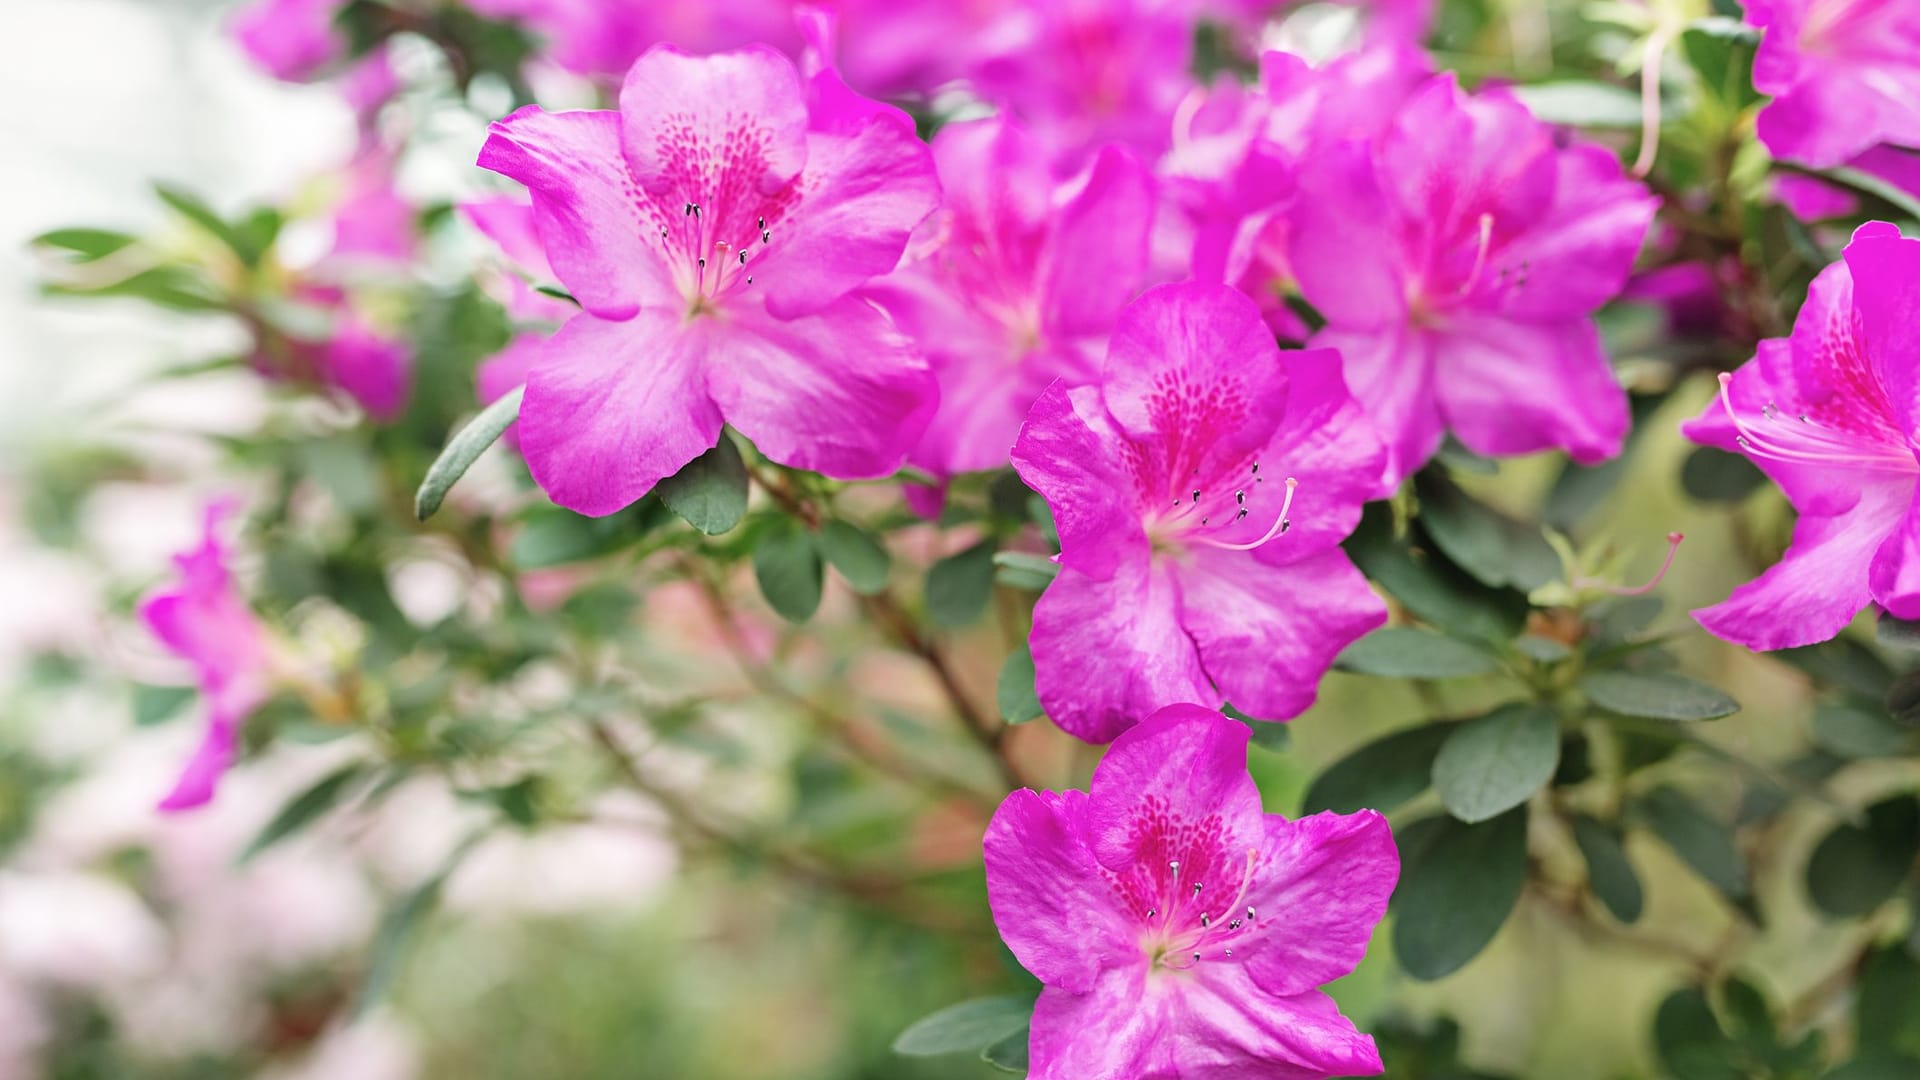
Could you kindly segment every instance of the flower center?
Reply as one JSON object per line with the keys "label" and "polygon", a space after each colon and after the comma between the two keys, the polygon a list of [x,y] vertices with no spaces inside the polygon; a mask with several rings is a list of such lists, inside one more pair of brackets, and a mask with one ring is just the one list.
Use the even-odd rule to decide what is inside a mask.
{"label": "flower center", "polygon": [[1207,960],[1232,960],[1234,944],[1249,935],[1258,925],[1257,909],[1246,902],[1259,852],[1251,848],[1247,849],[1235,891],[1222,900],[1217,888],[1215,893],[1208,893],[1206,880],[1183,881],[1180,860],[1168,860],[1164,887],[1155,906],[1146,912],[1147,924],[1142,944],[1155,970],[1186,971]]}
{"label": "flower center", "polygon": [[1147,531],[1156,551],[1171,554],[1183,553],[1190,544],[1227,550],[1252,551],[1288,531],[1292,524],[1289,514],[1299,482],[1290,476],[1283,479],[1284,493],[1277,510],[1269,519],[1264,510],[1273,503],[1264,494],[1260,463],[1254,462],[1239,484],[1220,483],[1173,493],[1147,524]]}
{"label": "flower center", "polygon": [[685,202],[677,222],[662,223],[658,238],[686,298],[690,317],[714,312],[716,299],[754,284],[753,261],[772,245],[774,237],[768,216],[763,212],[755,214],[750,230],[739,223],[729,227],[723,214],[711,213],[704,204],[690,200]]}
{"label": "flower center", "polygon": [[1920,464],[1911,450],[1859,434],[1853,434],[1818,424],[1805,414],[1787,419],[1771,401],[1762,409],[1758,424],[1740,416],[1730,398],[1731,375],[1723,372],[1719,377],[1721,405],[1738,432],[1737,441],[1751,456],[1802,465],[1827,465],[1845,468],[1912,473],[1920,470]]}

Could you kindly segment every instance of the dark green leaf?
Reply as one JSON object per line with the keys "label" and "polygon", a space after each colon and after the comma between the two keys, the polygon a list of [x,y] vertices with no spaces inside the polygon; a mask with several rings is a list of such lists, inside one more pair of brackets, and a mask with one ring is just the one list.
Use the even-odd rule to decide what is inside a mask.
{"label": "dark green leaf", "polygon": [[1472,498],[1445,476],[1428,469],[1416,478],[1421,523],[1436,546],[1456,565],[1486,585],[1531,590],[1558,578],[1562,570],[1560,558],[1546,541],[1539,528],[1514,521]]}
{"label": "dark green leaf", "polygon": [[1920,855],[1920,802],[1908,794],[1878,802],[1867,809],[1865,827],[1842,822],[1815,847],[1806,868],[1807,889],[1815,905],[1828,915],[1841,918],[1866,916],[1890,899],[1912,871],[1915,857]]}
{"label": "dark green leaf", "polygon": [[1438,678],[1486,674],[1497,669],[1494,659],[1482,649],[1429,631],[1408,627],[1385,627],[1371,633],[1350,645],[1337,657],[1336,663],[1341,669],[1372,675],[1409,678]]}
{"label": "dark green leaf", "polygon": [[452,486],[462,477],[485,449],[492,445],[517,418],[524,392],[523,387],[516,387],[490,405],[450,439],[427,473],[416,495],[415,508],[417,518],[424,522],[438,510]]}
{"label": "dark green leaf", "polygon": [[896,1053],[913,1056],[929,1056],[960,1052],[978,1053],[1026,1027],[1033,1010],[1033,1000],[1027,997],[1012,995],[973,999],[942,1009],[913,1023],[896,1038],[891,1047]]}
{"label": "dark green leaf", "polygon": [[1456,723],[1430,723],[1390,734],[1355,750],[1326,768],[1312,783],[1303,800],[1303,813],[1310,814],[1329,809],[1347,814],[1368,807],[1387,814],[1424,792],[1430,785],[1434,760],[1452,733],[1460,726]]}
{"label": "dark green leaf", "polygon": [[1904,650],[1920,650],[1920,622],[1900,620],[1882,611],[1876,622],[1876,638],[1879,643],[1892,648]]}
{"label": "dark green leaf", "polygon": [[1222,707],[1223,714],[1245,725],[1251,731],[1251,744],[1276,753],[1286,752],[1291,747],[1291,733],[1288,725],[1283,722],[1268,721],[1252,717],[1228,703]]}
{"label": "dark green leaf", "polygon": [[792,623],[804,623],[815,613],[821,600],[823,583],[823,565],[818,549],[809,533],[790,523],[784,525],[760,540],[753,551],[752,560],[756,577],[763,595],[776,612]]}
{"label": "dark green leaf", "polygon": [[1885,706],[1891,722],[1903,728],[1912,729],[1920,726],[1920,668],[1900,674],[1886,691]]}
{"label": "dark green leaf", "polygon": [[1434,761],[1432,781],[1444,804],[1454,816],[1470,824],[1485,821],[1524,803],[1551,778],[1559,761],[1560,737],[1556,715],[1544,707],[1527,704],[1511,704],[1460,726],[1445,742]]}
{"label": "dark green leaf", "polygon": [[198,691],[193,686],[161,686],[142,684],[136,684],[133,688],[133,705],[134,721],[137,726],[149,726],[170,719],[195,697]]}
{"label": "dark green leaf", "polygon": [[1029,1051],[1030,1031],[1026,1027],[1008,1035],[981,1051],[982,1060],[1004,1071],[1025,1074],[1030,1066]]}
{"label": "dark green leaf", "polygon": [[1571,820],[1574,836],[1588,867],[1589,884],[1594,894],[1616,919],[1625,925],[1635,922],[1643,912],[1644,900],[1642,887],[1617,831],[1584,814],[1573,814]]}
{"label": "dark green leaf", "polygon": [[1704,994],[1698,988],[1686,987],[1672,993],[1661,1005],[1655,1019],[1655,1043],[1658,1053],[1668,1072],[1679,1080],[1746,1080],[1746,1075],[1732,1060],[1733,1047],[1723,1031]]}
{"label": "dark green leaf", "polygon": [[1515,651],[1537,663],[1555,663],[1565,660],[1572,654],[1572,650],[1565,644],[1555,639],[1533,634],[1523,634],[1513,642]]}
{"label": "dark green leaf", "polygon": [[1688,797],[1673,789],[1662,787],[1649,792],[1635,804],[1651,830],[1708,882],[1732,900],[1743,900],[1749,893],[1747,867],[1728,826],[1710,816]]}
{"label": "dark green leaf", "polygon": [[1737,19],[1711,18],[1696,21],[1681,36],[1682,51],[1710,93],[1731,110],[1740,110],[1759,99],[1752,82],[1752,68],[1757,37],[1752,29]]}
{"label": "dark green leaf", "polygon": [[67,228],[53,230],[35,237],[32,242],[36,246],[55,248],[72,253],[75,257],[71,261],[77,263],[93,262],[117,253],[137,242],[137,238],[131,235],[109,230],[90,228]]}
{"label": "dark green leaf", "polygon": [[154,189],[159,198],[177,213],[229,248],[243,261],[250,265],[257,262],[262,252],[252,246],[251,237],[238,230],[193,193],[163,182],[156,182]]}
{"label": "dark green leaf", "polygon": [[1819,681],[1867,698],[1878,699],[1885,695],[1894,682],[1894,673],[1882,659],[1865,646],[1849,637],[1837,637],[1824,643],[1776,652],[1773,656],[1798,668]]}
{"label": "dark green leaf", "polygon": [[1007,657],[998,676],[996,688],[997,703],[1001,715],[1008,724],[1021,724],[1038,718],[1045,714],[1036,694],[1034,685],[1035,669],[1030,650],[1024,645]]}
{"label": "dark green leaf", "polygon": [[1001,551],[994,554],[994,562],[997,568],[996,580],[1000,585],[1031,592],[1042,592],[1059,573],[1059,566],[1050,558],[1025,552]]}
{"label": "dark green leaf", "polygon": [[1620,715],[1674,721],[1706,720],[1726,716],[1738,710],[1740,704],[1718,689],[1685,676],[1666,672],[1609,671],[1590,674],[1580,680],[1579,686],[1595,706]]}
{"label": "dark green leaf", "polygon": [[611,518],[590,518],[556,507],[542,507],[528,513],[510,542],[507,559],[515,567],[522,570],[544,569],[581,561],[603,554],[614,546],[617,540],[617,521]]}
{"label": "dark green leaf", "polygon": [[[1843,166],[1823,170],[1813,174],[1881,200],[1897,210],[1906,217],[1920,219],[1920,200],[1900,187],[1887,181],[1876,175],[1851,167]],[[1808,171],[1796,169],[1791,171]]]}
{"label": "dark green leaf", "polygon": [[890,554],[872,535],[851,524],[837,519],[826,522],[818,537],[820,549],[827,562],[842,576],[857,594],[874,595],[887,588],[891,565]]}
{"label": "dark green leaf", "polygon": [[1523,806],[1484,823],[1470,825],[1447,817],[1425,819],[1401,830],[1402,876],[1392,901],[1395,914],[1392,936],[1395,952],[1407,973],[1420,980],[1436,980],[1464,966],[1492,940],[1518,901],[1527,873],[1527,812]]}
{"label": "dark green leaf", "polygon": [[993,541],[989,540],[937,561],[929,570],[926,582],[926,600],[928,615],[935,625],[948,629],[962,628],[977,620],[984,614],[992,594],[995,573]]}
{"label": "dark green leaf", "polygon": [[[1857,986],[1856,1029],[1860,1047],[1920,1056],[1920,962],[1905,948],[1896,944],[1874,950],[1861,969]],[[1902,1075],[1920,1076],[1919,1072]]]}
{"label": "dark green leaf", "polygon": [[1397,599],[1422,620],[1464,637],[1490,641],[1507,641],[1520,632],[1528,610],[1525,596],[1511,590],[1490,590],[1434,554],[1412,548],[1404,539],[1394,536],[1390,510],[1382,503],[1368,504],[1360,526],[1345,544],[1346,550],[1364,574]]}
{"label": "dark green leaf", "polygon": [[1741,501],[1767,482],[1765,475],[1743,456],[1712,447],[1702,446],[1694,449],[1683,464],[1681,474],[1682,486],[1690,496],[1699,501],[1709,503],[1728,503]]}
{"label": "dark green leaf", "polygon": [[1498,461],[1474,453],[1452,435],[1448,434],[1435,454],[1435,460],[1453,471],[1485,476],[1498,475]]}
{"label": "dark green leaf", "polygon": [[1843,757],[1857,759],[1876,759],[1901,753],[1910,743],[1910,735],[1892,723],[1881,711],[1846,702],[1828,702],[1816,706],[1811,725],[1813,742],[1822,749]]}
{"label": "dark green leaf", "polygon": [[1824,1080],[1911,1080],[1920,1074],[1920,1056],[1868,1050],[1825,1074]]}
{"label": "dark green leaf", "polygon": [[691,461],[673,476],[661,480],[656,488],[664,505],[706,536],[723,534],[737,526],[746,513],[748,498],[748,474],[740,454],[732,439],[723,432],[716,445]]}
{"label": "dark green leaf", "polygon": [[337,805],[358,786],[359,782],[372,774],[372,767],[354,761],[326,775],[288,802],[255,837],[238,859],[243,864],[314,822]]}
{"label": "dark green leaf", "polygon": [[1567,460],[1549,492],[1542,512],[1543,520],[1556,529],[1568,531],[1594,511],[1618,485],[1626,470],[1627,460],[1624,454],[1591,467]]}

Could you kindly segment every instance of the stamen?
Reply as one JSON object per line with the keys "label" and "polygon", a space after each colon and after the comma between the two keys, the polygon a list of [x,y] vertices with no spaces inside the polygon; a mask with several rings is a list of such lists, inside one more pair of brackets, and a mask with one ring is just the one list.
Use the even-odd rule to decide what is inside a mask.
{"label": "stamen", "polygon": [[1795,438],[1811,445],[1799,447],[1784,443],[1746,423],[1735,410],[1730,393],[1732,374],[1721,373],[1718,377],[1722,407],[1738,432],[1737,442],[1754,456],[1794,463],[1839,465],[1857,468],[1883,468],[1899,471],[1913,471],[1920,468],[1912,453],[1885,446],[1871,448],[1856,442],[1850,442],[1829,434],[1802,415],[1798,426],[1788,426],[1785,421],[1775,420]]}
{"label": "stamen", "polygon": [[1655,588],[1668,572],[1673,563],[1679,547],[1685,536],[1678,531],[1667,534],[1669,547],[1663,564],[1653,577],[1644,584],[1636,587],[1611,586],[1606,590],[1614,595],[1633,596],[1645,594]]}
{"label": "stamen", "polygon": [[1290,475],[1285,481],[1287,492],[1280,511],[1273,524],[1265,534],[1258,539],[1247,543],[1231,543],[1203,537],[1196,538],[1195,542],[1204,544],[1226,550],[1236,550],[1249,551],[1259,547],[1290,529],[1291,523],[1288,515],[1298,487],[1298,480]]}
{"label": "stamen", "polygon": [[1489,251],[1494,221],[1493,215],[1488,212],[1481,214],[1478,220],[1478,243],[1474,262],[1467,278],[1458,291],[1459,296],[1465,296],[1472,290],[1484,268]]}

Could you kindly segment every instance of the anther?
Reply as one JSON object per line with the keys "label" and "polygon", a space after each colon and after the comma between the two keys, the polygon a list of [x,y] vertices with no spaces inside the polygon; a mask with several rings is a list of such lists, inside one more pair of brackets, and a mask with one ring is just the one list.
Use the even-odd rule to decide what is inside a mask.
{"label": "anther", "polygon": [[1197,504],[1200,498],[1202,493],[1200,489],[1194,489],[1192,493],[1192,501]]}
{"label": "anther", "polygon": [[1233,954],[1232,953],[1231,949],[1224,949],[1224,956],[1227,958],[1231,958]]}
{"label": "anther", "polygon": [[1229,930],[1238,930],[1243,924],[1243,920],[1235,919],[1229,922]]}
{"label": "anther", "polygon": [[1256,918],[1255,908],[1252,906],[1247,907],[1247,920],[1253,920]]}
{"label": "anther", "polygon": [[1201,960],[1201,953],[1196,951],[1193,955],[1193,959],[1196,964]]}
{"label": "anther", "polygon": [[707,261],[704,257],[698,258],[698,265],[700,269],[704,270]]}
{"label": "anther", "polygon": [[763,244],[770,243],[771,235],[770,230],[763,230],[762,233]]}
{"label": "anther", "polygon": [[1196,897],[1201,893],[1203,886],[1201,883],[1195,883],[1193,887],[1193,892]]}
{"label": "anther", "polygon": [[1203,928],[1210,927],[1210,916],[1206,913],[1201,913],[1200,922]]}
{"label": "anther", "polygon": [[757,219],[759,228],[764,231],[766,228],[765,218],[762,216]]}
{"label": "anther", "polygon": [[748,260],[748,253],[744,250],[739,251],[739,260],[741,265],[745,265]]}
{"label": "anther", "polygon": [[1243,504],[1246,502],[1246,494],[1244,490],[1238,490],[1236,493],[1236,498],[1238,503]]}

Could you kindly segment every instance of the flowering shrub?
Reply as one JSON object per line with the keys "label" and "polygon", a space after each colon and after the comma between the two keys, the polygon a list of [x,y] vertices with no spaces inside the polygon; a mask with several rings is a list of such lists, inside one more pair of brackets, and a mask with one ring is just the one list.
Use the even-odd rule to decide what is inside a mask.
{"label": "flowering shrub", "polygon": [[[1920,6],[1894,0],[1267,3],[1262,0],[741,0],[253,0],[231,13],[228,37],[267,77],[332,86],[354,128],[352,151],[301,193],[253,207],[163,184],[164,230],[61,227],[34,241],[49,302],[137,302],[238,335],[239,354],[156,374],[147,388],[189,397],[221,379],[255,405],[232,431],[174,426],[194,452],[153,453],[130,432],[28,468],[37,543],[87,561],[86,519],[125,485],[189,494],[198,528],[172,560],[113,570],[111,646],[59,635],[32,648],[4,715],[31,738],[0,762],[0,1075],[1031,1076],[1037,1078],[1920,1077],[1920,434],[1920,121]],[[63,701],[130,691],[134,721],[77,765],[50,747]],[[563,1053],[578,1015],[605,1047]]]}

